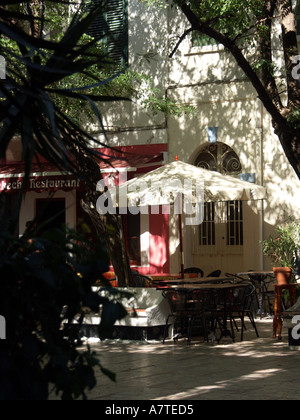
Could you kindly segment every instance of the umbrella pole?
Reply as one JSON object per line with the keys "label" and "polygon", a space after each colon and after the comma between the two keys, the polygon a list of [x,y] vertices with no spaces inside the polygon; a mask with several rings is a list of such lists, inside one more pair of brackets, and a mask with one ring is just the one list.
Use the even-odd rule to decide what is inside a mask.
{"label": "umbrella pole", "polygon": [[182,216],[183,215],[179,214],[179,233],[180,245],[180,249],[181,267],[181,278],[184,279],[184,256],[183,243],[183,239],[182,222]]}

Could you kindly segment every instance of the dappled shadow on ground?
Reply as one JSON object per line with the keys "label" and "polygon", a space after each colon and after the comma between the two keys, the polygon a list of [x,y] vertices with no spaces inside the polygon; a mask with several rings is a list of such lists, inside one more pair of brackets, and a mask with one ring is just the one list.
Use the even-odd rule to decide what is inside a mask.
{"label": "dappled shadow on ground", "polygon": [[256,339],[248,327],[244,342],[232,343],[230,339],[224,339],[220,345],[213,346],[204,342],[202,338],[195,339],[189,347],[184,340],[174,343],[170,341],[164,345],[158,342],[154,343],[132,342],[105,342],[92,346],[98,355],[101,362],[105,367],[117,373],[117,381],[115,384],[98,372],[98,385],[88,395],[90,399],[109,400],[167,400],[212,399],[216,400],[225,399],[233,400],[258,399],[289,399],[298,398],[300,386],[294,379],[300,376],[300,352],[290,352],[286,336],[281,343],[272,338],[272,320],[258,322],[260,338]]}

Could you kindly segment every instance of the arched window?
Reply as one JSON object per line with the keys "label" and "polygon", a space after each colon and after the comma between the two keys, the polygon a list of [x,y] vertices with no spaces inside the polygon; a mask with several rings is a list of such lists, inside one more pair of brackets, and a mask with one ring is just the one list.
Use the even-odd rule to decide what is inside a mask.
{"label": "arched window", "polygon": [[[240,201],[230,201],[225,203],[205,203],[204,208],[204,218],[203,222],[199,227],[199,245],[203,247],[211,246],[216,246],[220,240],[227,240],[222,244],[229,247],[242,246],[244,242],[243,225],[243,203]],[[221,142],[207,143],[203,146],[195,160],[195,166],[229,175],[236,175],[242,172],[242,167],[238,156],[231,147]],[[222,226],[227,228],[222,234],[217,228],[216,224],[220,222],[222,220]]]}
{"label": "arched window", "polygon": [[202,149],[198,155],[195,161],[195,166],[210,170],[219,172],[224,174],[228,174],[232,175],[241,173],[242,167],[239,159],[237,155],[232,148],[224,143],[220,142],[214,143],[208,143],[204,145]]}

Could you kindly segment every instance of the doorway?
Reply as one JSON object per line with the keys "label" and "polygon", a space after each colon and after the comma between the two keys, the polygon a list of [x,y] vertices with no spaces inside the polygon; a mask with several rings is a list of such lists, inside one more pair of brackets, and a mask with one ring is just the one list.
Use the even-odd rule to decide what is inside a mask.
{"label": "doorway", "polygon": [[57,198],[55,199],[36,199],[36,221],[38,228],[38,234],[40,235],[46,231],[59,228],[66,224],[66,207],[65,198]]}
{"label": "doorway", "polygon": [[217,268],[221,268],[226,271],[230,271],[235,259],[243,260],[244,250],[244,203],[241,201],[231,201],[227,202],[205,203],[204,208],[204,219],[202,224],[196,227],[194,248],[196,253],[202,259],[206,260],[212,258]]}
{"label": "doorway", "polygon": [[[246,219],[247,205],[241,201],[229,201],[225,202],[210,202],[204,203],[204,219],[202,224],[194,229],[194,255],[200,268],[212,271],[216,269],[220,269],[224,272],[228,271],[231,272],[232,268],[242,266],[245,252],[245,223]],[[237,176],[242,172],[242,166],[239,158],[236,152],[226,144],[218,141],[213,143],[205,143],[199,151],[194,163],[195,166],[226,175]]]}
{"label": "doorway", "polygon": [[140,214],[134,215],[129,212],[128,214],[122,216],[123,225],[125,241],[128,254],[130,262],[130,265],[135,266],[141,266],[141,223]]}

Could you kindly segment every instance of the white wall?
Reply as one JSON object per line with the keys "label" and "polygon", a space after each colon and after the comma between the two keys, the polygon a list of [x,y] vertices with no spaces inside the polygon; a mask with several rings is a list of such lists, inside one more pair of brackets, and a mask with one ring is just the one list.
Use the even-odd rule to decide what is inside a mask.
{"label": "white wall", "polygon": [[[243,173],[255,173],[257,184],[263,184],[268,189],[268,197],[262,209],[253,202],[248,209],[247,222],[245,226],[245,253],[239,261],[235,256],[230,257],[232,264],[239,269],[262,268],[263,263],[268,269],[269,261],[263,261],[259,241],[274,232],[274,226],[284,222],[289,215],[300,219],[300,182],[288,162],[278,138],[274,133],[270,116],[257,98],[257,94],[251,84],[245,77],[229,54],[220,46],[191,47],[191,35],[182,44],[170,64],[170,85],[168,93],[173,100],[195,106],[198,112],[192,117],[168,118],[169,158],[171,162],[177,154],[180,160],[193,163],[202,145],[208,141],[207,127],[219,127],[218,140],[233,148],[241,160]],[[175,20],[176,16],[172,11],[170,17],[173,23],[170,27],[179,37],[188,26]],[[208,268],[216,262],[216,255],[212,254],[205,262]],[[193,264],[200,263],[199,255],[195,254]],[[278,56],[280,66],[282,57]]]}

